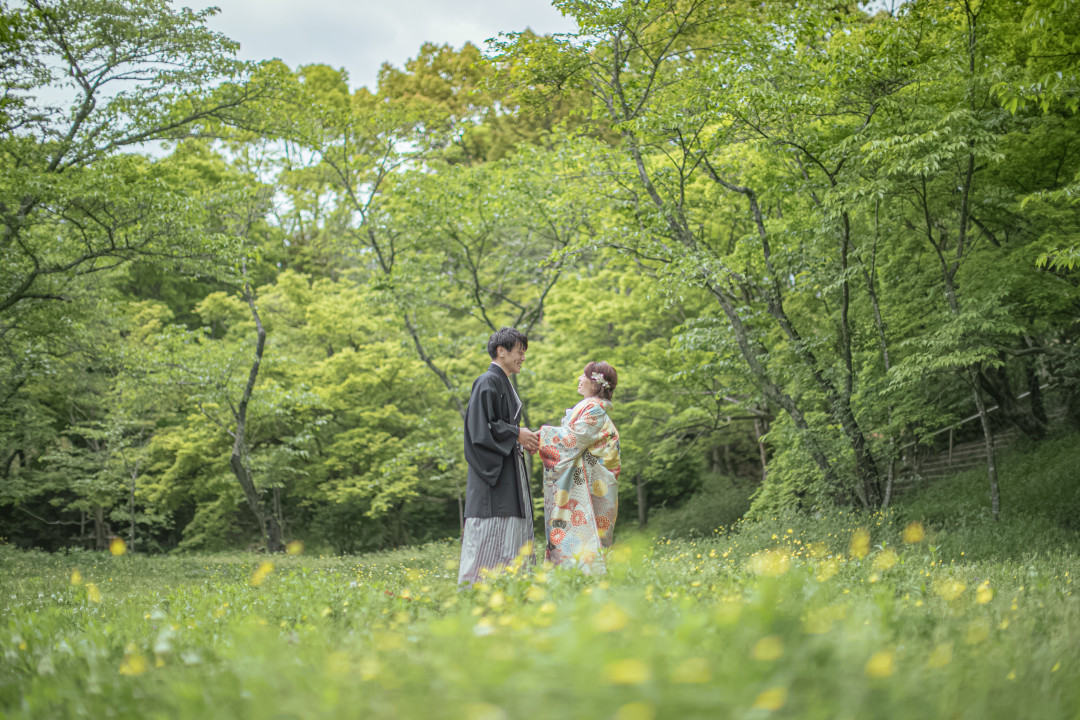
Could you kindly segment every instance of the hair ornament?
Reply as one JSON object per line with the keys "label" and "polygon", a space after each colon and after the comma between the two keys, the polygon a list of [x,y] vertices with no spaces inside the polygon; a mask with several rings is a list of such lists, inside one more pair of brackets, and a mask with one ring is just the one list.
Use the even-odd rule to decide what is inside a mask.
{"label": "hair ornament", "polygon": [[609,389],[611,385],[609,383],[600,372],[595,372],[591,374],[591,378],[598,384],[604,388]]}

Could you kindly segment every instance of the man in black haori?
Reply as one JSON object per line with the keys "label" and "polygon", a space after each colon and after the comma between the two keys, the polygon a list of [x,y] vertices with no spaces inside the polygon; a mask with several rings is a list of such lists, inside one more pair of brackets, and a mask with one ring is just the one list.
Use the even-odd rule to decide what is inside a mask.
{"label": "man in black haori", "polygon": [[481,570],[494,571],[507,565],[520,555],[527,566],[535,562],[532,503],[523,451],[534,453],[538,448],[538,435],[527,428],[519,427],[522,404],[509,378],[520,371],[528,345],[527,337],[516,329],[504,327],[490,337],[487,348],[492,364],[473,384],[464,426],[464,447],[468,470],[459,584],[472,584],[481,579]]}

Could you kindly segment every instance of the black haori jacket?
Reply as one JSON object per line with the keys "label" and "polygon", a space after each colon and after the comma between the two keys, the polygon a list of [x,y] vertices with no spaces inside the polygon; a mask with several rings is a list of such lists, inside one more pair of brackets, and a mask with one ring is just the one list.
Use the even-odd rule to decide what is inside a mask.
{"label": "black haori jacket", "polygon": [[474,383],[467,409],[464,430],[464,448],[468,469],[464,516],[468,518],[512,517],[532,517],[524,509],[517,467],[517,443],[521,411],[508,377],[497,364],[493,363]]}

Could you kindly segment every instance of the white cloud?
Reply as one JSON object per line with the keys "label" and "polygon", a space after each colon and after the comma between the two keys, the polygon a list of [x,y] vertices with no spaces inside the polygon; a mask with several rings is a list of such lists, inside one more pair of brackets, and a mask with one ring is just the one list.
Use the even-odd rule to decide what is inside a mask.
{"label": "white cloud", "polygon": [[240,56],[247,59],[280,58],[293,67],[301,64],[320,63],[347,68],[352,85],[374,87],[377,71],[384,61],[399,66],[415,55],[424,41],[461,47],[467,40],[479,45],[500,32],[524,30],[527,26],[539,33],[568,32],[574,25],[544,0],[476,0],[465,4],[443,0],[309,0],[215,0],[222,12],[209,22],[210,27],[241,43]]}

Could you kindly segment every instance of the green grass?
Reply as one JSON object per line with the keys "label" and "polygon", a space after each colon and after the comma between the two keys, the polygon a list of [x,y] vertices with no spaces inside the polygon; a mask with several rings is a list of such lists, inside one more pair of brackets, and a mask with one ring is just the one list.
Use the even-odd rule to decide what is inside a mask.
{"label": "green grass", "polygon": [[[610,575],[600,579],[552,569],[506,574],[468,592],[455,589],[458,545],[449,541],[409,550],[353,557],[280,556],[260,573],[266,557],[247,554],[159,557],[81,553],[50,555],[0,547],[0,718],[546,718],[978,718],[1080,718],[1080,599],[1074,589],[1080,566],[1074,530],[1050,518],[1061,499],[995,526],[979,512],[947,507],[965,481],[951,490],[942,483],[937,502],[915,496],[890,512],[871,516],[838,510],[818,517],[774,518],[694,541],[625,536],[613,551]],[[1071,446],[1050,445],[1044,470],[1027,455],[1012,461],[1033,471],[1030,482],[1054,485],[1052,476],[1077,463]],[[905,543],[903,530],[918,521],[926,537]]]}

